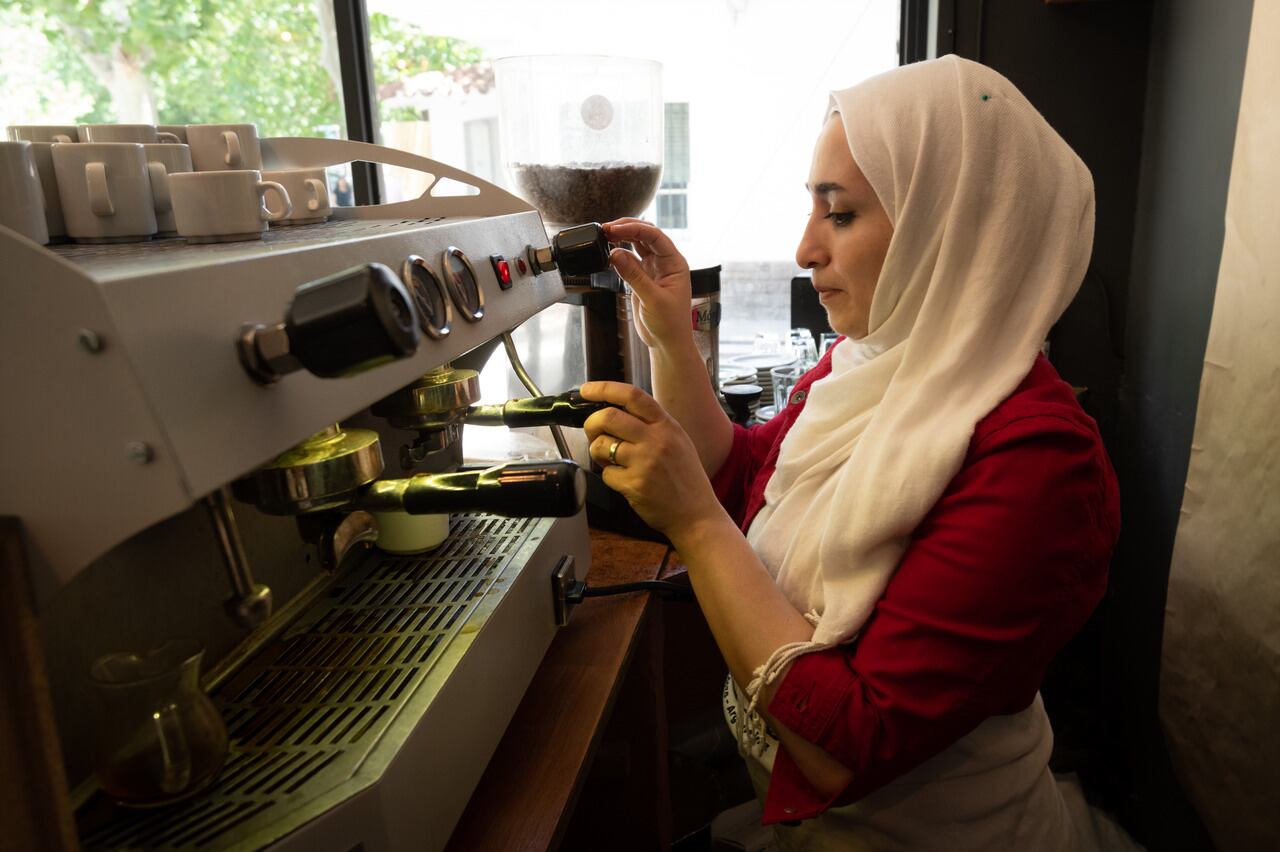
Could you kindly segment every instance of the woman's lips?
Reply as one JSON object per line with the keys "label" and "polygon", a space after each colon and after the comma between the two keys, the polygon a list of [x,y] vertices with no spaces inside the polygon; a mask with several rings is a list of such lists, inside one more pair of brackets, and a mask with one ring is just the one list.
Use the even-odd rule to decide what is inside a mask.
{"label": "woman's lips", "polygon": [[842,291],[836,289],[832,289],[817,287],[816,289],[819,299],[819,301],[824,303],[828,300],[842,294]]}

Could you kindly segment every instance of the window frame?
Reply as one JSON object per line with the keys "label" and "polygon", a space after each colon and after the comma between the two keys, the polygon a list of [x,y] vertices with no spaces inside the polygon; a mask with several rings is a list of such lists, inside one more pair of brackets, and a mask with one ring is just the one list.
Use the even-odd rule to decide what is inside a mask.
{"label": "window frame", "polygon": [[[654,202],[654,221],[665,230],[679,234],[688,230],[689,212],[688,206],[690,190],[691,177],[688,173],[691,165],[691,160],[685,163],[686,173],[686,181],[682,186],[667,185],[668,173],[664,167],[662,182],[656,192]],[[663,222],[660,212],[660,198],[681,195],[684,199],[684,226],[679,226]],[[688,101],[664,101],[664,135],[669,133],[672,125],[670,106],[684,106],[684,125],[686,133],[686,154],[690,143],[689,106]],[[664,160],[669,164],[670,152],[666,150],[670,140],[668,138],[664,140]]]}
{"label": "window frame", "polygon": [[[378,140],[377,102],[370,41],[368,11],[364,0],[333,0],[336,36],[348,139],[376,144]],[[355,204],[360,205],[379,204],[382,200],[381,177],[376,164],[362,162],[352,163],[352,182]]]}

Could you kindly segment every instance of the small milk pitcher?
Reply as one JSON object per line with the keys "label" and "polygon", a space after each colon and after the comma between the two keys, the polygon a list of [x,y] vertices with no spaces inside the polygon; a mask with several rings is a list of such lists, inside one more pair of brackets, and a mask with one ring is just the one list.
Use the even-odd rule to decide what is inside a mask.
{"label": "small milk pitcher", "polygon": [[121,804],[136,807],[158,806],[182,799],[203,788],[219,771],[227,755],[228,734],[217,708],[199,686],[199,672],[204,647],[194,639],[171,639],[156,649],[142,653],[120,652],[100,657],[90,667],[90,677],[103,705],[96,774],[105,792]]}

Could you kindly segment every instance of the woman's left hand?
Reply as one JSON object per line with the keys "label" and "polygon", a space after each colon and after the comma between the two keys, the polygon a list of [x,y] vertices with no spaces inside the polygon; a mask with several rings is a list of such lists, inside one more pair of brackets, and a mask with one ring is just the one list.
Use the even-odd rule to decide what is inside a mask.
{"label": "woman's left hand", "polygon": [[604,409],[590,416],[584,425],[592,458],[603,466],[602,476],[606,485],[623,495],[644,521],[673,540],[703,521],[715,518],[723,513],[691,440],[677,422],[649,395],[631,385],[613,382],[586,382],[579,391],[585,399],[611,403],[614,407]]}

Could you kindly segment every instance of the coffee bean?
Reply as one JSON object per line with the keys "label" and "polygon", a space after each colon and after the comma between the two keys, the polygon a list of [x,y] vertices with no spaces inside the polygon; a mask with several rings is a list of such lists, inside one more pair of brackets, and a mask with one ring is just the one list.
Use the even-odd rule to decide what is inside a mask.
{"label": "coffee bean", "polygon": [[657,190],[662,170],[660,165],[648,163],[607,163],[575,163],[558,165],[513,164],[512,169],[521,194],[538,209],[549,223],[565,225],[595,221],[604,222],[623,217],[639,215],[648,205]]}

